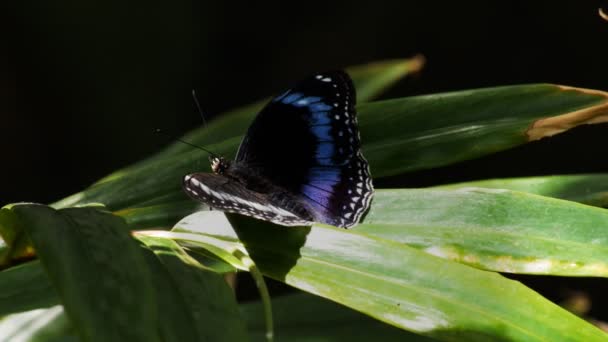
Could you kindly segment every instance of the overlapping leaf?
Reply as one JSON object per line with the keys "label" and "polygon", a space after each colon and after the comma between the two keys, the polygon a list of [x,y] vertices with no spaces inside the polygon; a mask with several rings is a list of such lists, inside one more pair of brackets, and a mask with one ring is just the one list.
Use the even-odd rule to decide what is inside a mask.
{"label": "overlapping leaf", "polygon": [[439,189],[452,189],[476,187],[502,189],[506,189],[525,192],[574,201],[596,206],[604,207],[608,207],[608,174],[579,174],[577,175],[563,175],[511,178],[485,180],[453,184],[436,187]]}
{"label": "overlapping leaf", "polygon": [[173,238],[195,245],[201,240],[204,247],[215,239],[221,247],[227,243],[238,244],[242,243],[264,274],[306,291],[332,300],[367,314],[392,325],[442,340],[492,340],[499,341],[519,340],[536,341],[582,339],[587,341],[604,340],[606,336],[601,331],[560,308],[518,282],[509,280],[495,273],[487,272],[437,258],[400,243],[364,235],[357,232],[322,226],[307,228],[286,228],[236,216],[232,217],[236,232],[229,223],[218,224],[222,214],[215,212],[199,212],[188,217],[178,224]]}
{"label": "overlapping leaf", "polygon": [[[181,180],[183,175],[198,171],[209,170],[209,162],[205,152],[180,143],[175,143],[156,155],[123,170],[118,171],[106,177],[88,189],[55,203],[55,207],[60,208],[94,202],[99,202],[114,210],[145,206],[151,203],[162,204],[186,198],[181,191]],[[261,101],[222,115],[207,126],[197,129],[186,135],[184,139],[225,156],[233,156],[246,129],[255,115],[266,101]],[[365,102],[379,95],[381,91],[409,73],[419,70],[422,64],[419,57],[412,60],[393,60],[353,68],[351,75],[357,88],[363,91],[358,97],[360,102]]]}
{"label": "overlapping leaf", "polygon": [[[40,259],[40,263],[34,262],[1,273],[0,277],[12,290],[14,300],[18,300],[29,309],[36,305],[45,306],[56,303],[57,295],[78,335],[88,341],[128,340],[137,341],[222,340],[244,340],[246,335],[233,295],[220,275],[201,269],[198,262],[186,255],[173,241],[165,240],[145,239],[147,249],[142,248],[130,235],[127,225],[121,218],[96,208],[76,208],[57,210],[45,206],[24,204],[7,208],[23,222]],[[7,300],[0,301],[0,307],[6,312],[17,311]],[[40,264],[44,265],[48,278],[41,273]],[[26,283],[36,277],[37,284]],[[45,291],[51,283],[54,290]]]}
{"label": "overlapping leaf", "polygon": [[[276,319],[275,325],[276,329],[276,341],[303,342],[321,341],[326,342],[337,342],[344,341],[363,342],[377,340],[381,335],[382,341],[393,341],[428,342],[436,340],[422,336],[410,333],[382,323],[360,313],[319,297],[302,293],[273,298],[272,304]],[[262,314],[263,310],[261,302],[242,303],[241,308],[247,321],[250,335],[252,341],[264,341],[265,327]]]}
{"label": "overlapping leaf", "polygon": [[59,302],[57,295],[39,261],[37,260],[20,265],[11,268],[0,272],[0,316],[25,311],[57,305]]}
{"label": "overlapping leaf", "polygon": [[80,340],[64,312],[62,306],[57,305],[49,308],[32,310],[6,316],[0,321],[0,336],[3,341],[52,342],[79,342]]}
{"label": "overlapping leaf", "polygon": [[474,188],[463,188],[454,190],[424,189],[381,190],[376,194],[372,208],[363,223],[353,228],[359,232],[407,244],[438,256],[494,271],[520,273],[602,277],[608,277],[608,210],[584,205],[578,203],[505,190]]}
{"label": "overlapping leaf", "polygon": [[[441,166],[493,153],[561,132],[577,125],[604,122],[608,116],[608,97],[606,93],[546,84],[490,88],[414,97],[360,104],[358,108],[364,152],[371,166],[374,177],[389,176],[411,171]],[[206,152],[183,147],[170,147],[160,155],[126,170],[117,172],[93,187],[57,203],[57,207],[93,202],[103,203],[114,210],[137,206],[152,201],[156,203],[165,199],[169,201],[179,197],[180,180],[184,174],[209,169]],[[189,139],[203,144],[218,153],[229,156],[233,155],[253,114],[247,115],[236,113],[225,116],[205,129],[191,133]]]}
{"label": "overlapping leaf", "polygon": [[146,327],[154,324],[156,316],[156,304],[151,283],[151,276],[139,251],[140,247],[131,239],[123,221],[119,218],[110,214],[104,214],[93,208],[76,208],[57,211],[43,205],[15,205],[11,209],[24,224],[38,255],[54,286],[68,315],[82,338],[89,341],[130,340],[159,341],[156,332],[150,330]]}

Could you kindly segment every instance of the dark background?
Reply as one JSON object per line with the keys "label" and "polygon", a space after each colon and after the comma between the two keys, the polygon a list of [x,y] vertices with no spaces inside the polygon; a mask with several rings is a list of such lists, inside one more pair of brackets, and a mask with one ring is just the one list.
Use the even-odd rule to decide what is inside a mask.
{"label": "dark background", "polygon": [[[201,124],[189,92],[196,87],[208,119],[226,110],[271,94],[310,73],[390,58],[405,58],[421,53],[428,59],[424,72],[395,86],[385,97],[393,97],[508,84],[548,82],[608,91],[608,22],[600,20],[596,10],[605,3],[593,1],[401,1],[267,2],[148,1],[109,2],[49,1],[4,1],[0,8],[0,144],[2,151],[0,186],[0,205],[18,201],[51,202],[72,194],[112,171],[153,153],[173,139],[151,133],[157,126],[177,136]],[[567,133],[481,159],[431,171],[419,172],[395,179],[378,181],[376,185],[420,186],[479,178],[586,172],[608,172],[608,160],[605,151],[608,141],[608,125],[579,128]],[[529,281],[558,301],[573,287],[601,293],[602,280],[585,279],[577,280],[537,277]],[[601,305],[594,306],[593,316],[607,319],[600,310]],[[595,293],[594,302],[607,301]]]}
{"label": "dark background", "polygon": [[[17,201],[51,202],[72,194],[112,171],[151,154],[172,140],[168,137],[150,134],[157,126],[177,136],[201,123],[189,93],[195,87],[208,117],[268,95],[313,72],[383,59],[409,57],[421,52],[429,61],[421,75],[403,82],[384,97],[392,97],[507,84],[546,82],[608,90],[608,24],[597,16],[598,1],[442,2],[427,1],[309,2],[288,6],[282,2],[266,5],[225,2],[155,1],[101,2],[54,1],[50,2],[3,2],[0,38],[4,45],[0,50],[0,145],[2,149],[0,205]],[[608,161],[602,149],[608,141],[608,128],[600,126],[578,129],[566,135],[446,169],[409,175],[401,186],[417,186],[484,177],[599,171],[608,172]]]}

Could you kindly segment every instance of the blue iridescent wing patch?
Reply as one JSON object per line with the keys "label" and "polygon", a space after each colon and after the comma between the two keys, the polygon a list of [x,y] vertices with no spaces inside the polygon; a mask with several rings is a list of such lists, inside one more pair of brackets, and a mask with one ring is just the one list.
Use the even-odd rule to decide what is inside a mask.
{"label": "blue iridescent wing patch", "polygon": [[[255,118],[242,142],[234,162],[223,167],[226,171],[224,184],[230,183],[231,196],[248,197],[239,199],[253,200],[257,203],[255,216],[251,214],[251,209],[222,208],[221,204],[211,203],[200,195],[193,194],[194,190],[204,193],[207,198],[212,190],[217,203],[218,194],[225,194],[226,190],[208,187],[203,191],[191,181],[203,184],[208,181],[195,174],[183,185],[187,192],[193,197],[221,210],[262,218],[284,225],[306,224],[315,221],[341,227],[349,227],[357,223],[370,204],[373,193],[373,188],[368,165],[360,150],[360,140],[355,109],[355,90],[348,75],[340,70],[314,75],[273,99]],[[263,213],[262,208],[282,208],[302,219],[296,220],[283,212],[279,215]],[[237,193],[233,190],[241,186],[254,193]]]}

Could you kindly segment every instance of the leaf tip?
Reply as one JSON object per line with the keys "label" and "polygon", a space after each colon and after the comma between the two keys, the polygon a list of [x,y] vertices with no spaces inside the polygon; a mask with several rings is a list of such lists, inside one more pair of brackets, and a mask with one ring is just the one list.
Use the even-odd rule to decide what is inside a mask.
{"label": "leaf tip", "polygon": [[608,21],[608,14],[604,8],[600,7],[599,9],[598,7],[598,13],[601,18],[606,21]]}
{"label": "leaf tip", "polygon": [[594,124],[608,122],[608,93],[603,91],[559,85],[554,85],[559,92],[576,92],[581,95],[585,95],[596,98],[597,103],[586,106],[580,109],[555,116],[541,119],[534,121],[526,132],[528,141],[532,141],[558,134],[583,124]]}
{"label": "leaf tip", "polygon": [[407,65],[407,68],[409,72],[414,73],[420,72],[424,67],[426,63],[426,59],[424,55],[422,54],[418,54],[413,57],[409,59],[407,59],[405,64]]}

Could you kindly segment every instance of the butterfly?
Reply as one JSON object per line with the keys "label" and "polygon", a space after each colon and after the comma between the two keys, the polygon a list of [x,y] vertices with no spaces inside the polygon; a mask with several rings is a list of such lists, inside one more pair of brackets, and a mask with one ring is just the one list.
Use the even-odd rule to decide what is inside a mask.
{"label": "butterfly", "polygon": [[354,87],[349,75],[342,71],[333,71],[313,75],[271,100],[254,119],[241,143],[234,161],[230,161],[218,156],[210,155],[212,173],[195,173],[184,176],[183,189],[191,197],[217,210],[245,215],[287,226],[301,226],[319,222],[339,227],[348,228],[358,223],[361,217],[368,210],[374,192],[368,164],[360,149],[360,138],[355,108],[356,96]]}

